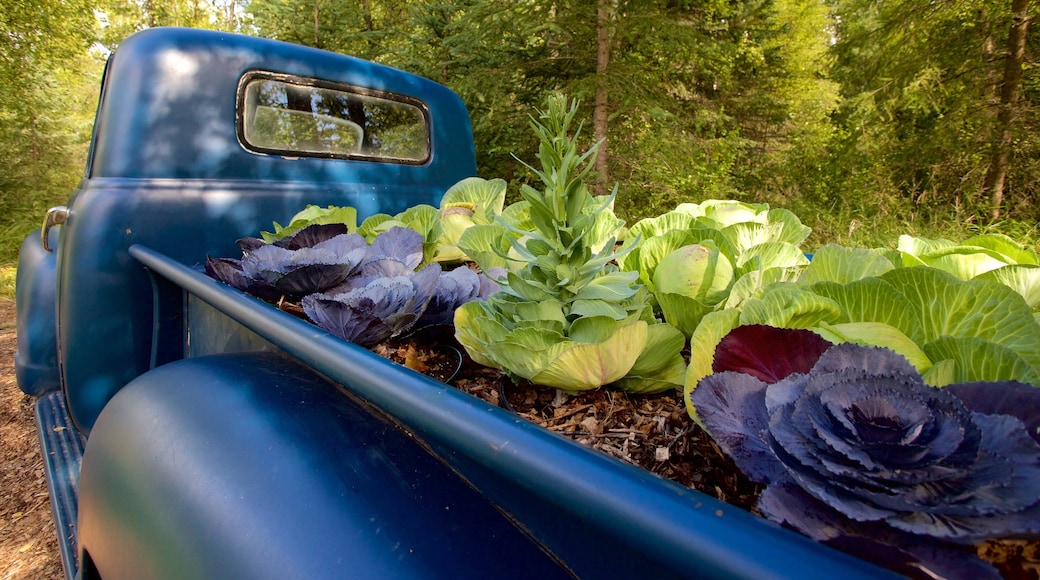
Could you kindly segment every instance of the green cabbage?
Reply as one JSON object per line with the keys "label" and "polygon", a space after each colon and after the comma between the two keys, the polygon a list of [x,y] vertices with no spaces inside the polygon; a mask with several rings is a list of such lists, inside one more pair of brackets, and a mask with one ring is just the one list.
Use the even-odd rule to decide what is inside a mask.
{"label": "green cabbage", "polygon": [[447,190],[440,203],[440,234],[436,241],[436,246],[433,261],[440,262],[460,262],[470,259],[457,245],[463,234],[472,226],[491,224],[503,210],[506,191],[506,182],[501,179],[488,180],[477,177],[470,177],[460,181]]}
{"label": "green cabbage", "polygon": [[305,209],[292,216],[288,225],[283,227],[277,222],[272,222],[274,232],[261,232],[262,239],[269,244],[289,236],[311,225],[344,224],[348,233],[353,233],[357,231],[357,212],[355,208],[347,206],[342,207],[334,206],[329,206],[325,208],[315,205],[307,205]]}
{"label": "green cabbage", "polygon": [[992,233],[975,236],[959,243],[941,239],[916,238],[906,235],[900,236],[897,244],[903,266],[926,265],[943,270],[963,280],[982,279],[995,281],[1006,285],[1022,295],[1033,310],[1035,318],[1040,322],[1040,261],[1035,251],[1005,235]]}
{"label": "green cabbage", "polygon": [[765,204],[753,204],[730,200],[708,200],[698,204],[682,203],[675,210],[654,218],[643,219],[632,226],[627,234],[618,263],[621,270],[638,272],[640,281],[651,290],[653,307],[666,321],[690,337],[706,315],[725,308],[738,307],[771,283],[794,279],[810,262],[799,245],[811,232],[789,210],[771,209]]}
{"label": "green cabbage", "polygon": [[[890,268],[880,275],[859,277],[851,275],[851,268],[835,268],[831,260],[840,257],[877,255],[831,248],[814,256],[813,264],[800,282],[771,285],[761,296],[748,300],[741,309],[729,309],[704,318],[691,340],[692,357],[687,377],[687,390],[691,390],[699,379],[710,374],[715,347],[732,328],[750,324],[809,329],[834,342],[849,342],[890,348],[907,358],[930,385],[939,386],[960,382],[1013,380],[1040,386],[1040,328],[1027,301],[1009,286],[985,279],[964,280],[932,267]],[[873,273],[887,268],[871,257],[863,267]],[[823,279],[826,271],[834,272],[839,279],[852,281],[835,282]]]}

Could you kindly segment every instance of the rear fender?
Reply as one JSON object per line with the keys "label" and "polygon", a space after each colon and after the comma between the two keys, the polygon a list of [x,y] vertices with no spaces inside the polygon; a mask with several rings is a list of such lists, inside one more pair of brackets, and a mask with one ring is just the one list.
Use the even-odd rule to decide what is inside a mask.
{"label": "rear fender", "polygon": [[117,393],[99,416],[86,446],[80,480],[79,549],[85,572],[108,578],[175,578],[198,577],[249,578],[404,577],[558,577],[567,573],[478,493],[407,434],[352,395],[294,360],[275,352],[210,355],[171,363],[143,374]]}

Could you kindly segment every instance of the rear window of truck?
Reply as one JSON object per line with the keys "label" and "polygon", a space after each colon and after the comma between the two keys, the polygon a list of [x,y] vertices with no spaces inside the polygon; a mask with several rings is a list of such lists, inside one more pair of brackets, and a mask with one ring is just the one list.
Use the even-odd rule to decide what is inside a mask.
{"label": "rear window of truck", "polygon": [[416,165],[425,163],[430,157],[430,131],[428,114],[421,101],[400,95],[297,77],[267,73],[249,73],[241,80],[238,97],[239,137],[246,148],[259,153],[298,157],[344,158]]}

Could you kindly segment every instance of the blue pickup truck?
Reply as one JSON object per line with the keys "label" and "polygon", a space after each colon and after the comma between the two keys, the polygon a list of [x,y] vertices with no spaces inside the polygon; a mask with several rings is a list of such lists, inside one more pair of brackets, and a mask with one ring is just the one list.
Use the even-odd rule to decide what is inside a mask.
{"label": "blue pickup truck", "polygon": [[131,36],[111,57],[106,67],[86,174],[66,205],[49,210],[41,230],[22,244],[17,281],[17,379],[23,391],[38,397],[37,420],[66,575],[70,578],[458,578],[875,577],[883,571],[711,498],[578,445],[492,405],[360,348],[203,274],[205,257],[235,255],[235,243],[310,205],[353,206],[361,217],[439,202],[447,187],[477,171],[467,108],[451,90],[423,78],[355,58],[269,40],[200,30],[152,29]]}

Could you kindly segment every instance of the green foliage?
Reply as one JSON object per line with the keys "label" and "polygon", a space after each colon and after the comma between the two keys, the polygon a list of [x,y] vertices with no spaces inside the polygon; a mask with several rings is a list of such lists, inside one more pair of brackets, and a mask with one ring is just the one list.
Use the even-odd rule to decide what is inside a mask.
{"label": "green foliage", "polygon": [[962,280],[990,280],[1004,284],[1019,293],[1033,310],[1036,317],[1040,322],[1040,261],[1035,250],[1003,234],[990,233],[974,236],[959,243],[943,239],[916,238],[904,235],[899,238],[897,248],[903,266],[928,266],[942,270]]}
{"label": "green foliage", "polygon": [[16,292],[16,267],[12,265],[4,265],[0,267],[0,298],[14,300]]}
{"label": "green foliage", "polygon": [[[918,213],[931,213],[944,220],[959,214],[970,221],[986,221],[988,202],[982,190],[991,149],[1001,130],[996,122],[1010,19],[1010,2],[986,0],[922,3],[904,0],[879,4],[868,0],[842,0],[832,3],[839,18],[833,78],[841,84],[844,101],[836,119],[839,130],[832,167],[838,170],[834,177],[847,181],[847,190],[872,194],[880,190],[902,198]],[[1040,118],[1038,95],[1027,90],[1015,109],[1014,152],[1009,173],[1006,214],[1016,219],[1035,222],[1040,215],[1037,209],[1037,140],[1033,136]],[[1036,83],[1036,68],[1026,69],[1023,84]],[[1035,43],[1029,43],[1027,54],[1035,52]]]}
{"label": "green foliage", "polygon": [[110,51],[115,49],[125,38],[140,30],[160,26],[172,26],[209,29],[235,32],[248,31],[248,17],[242,12],[240,4],[232,0],[151,0],[144,2],[133,0],[96,0],[100,23],[100,44]]}
{"label": "green foliage", "polygon": [[899,267],[877,252],[832,246],[821,249],[797,283],[773,284],[741,307],[716,312],[696,329],[690,346],[693,353],[685,390],[692,391],[699,379],[710,373],[715,347],[726,333],[740,325],[762,324],[782,328],[807,328],[833,342],[849,342],[891,348],[908,359],[932,386],[973,381],[1015,380],[1035,385],[1040,378],[1040,328],[1029,303],[1014,287],[984,279],[964,281],[933,267]]}
{"label": "green foliage", "polygon": [[[716,1],[613,0],[607,25],[611,58],[604,74],[596,74],[597,2],[454,0],[151,0],[77,0],[69,2],[0,0],[0,21],[10,41],[0,46],[0,79],[11,98],[0,103],[0,137],[9,161],[0,175],[0,250],[7,257],[50,205],[63,203],[82,172],[103,54],[132,32],[149,26],[176,25],[240,31],[340,51],[403,68],[447,84],[461,95],[471,111],[480,174],[500,175],[510,184],[508,202],[518,201],[519,186],[536,184],[539,178],[511,157],[532,158],[537,154],[527,134],[527,112],[558,90],[591,104],[598,85],[609,89],[608,172],[619,187],[614,209],[626,221],[658,215],[685,202],[727,198],[791,209],[813,228],[815,245],[831,242],[872,246],[902,234],[961,240],[974,233],[998,231],[1036,244],[1040,208],[1040,108],[1040,70],[1034,64],[1040,27],[1030,27],[1020,101],[1015,107],[1004,222],[988,224],[981,185],[997,130],[995,120],[1010,19],[1010,3],[1003,0],[955,0],[922,5],[911,0],[878,3],[871,0],[751,0]],[[576,112],[578,122],[592,119],[591,105]],[[585,148],[594,141],[588,134],[580,139]]]}
{"label": "green foliage", "polygon": [[646,287],[636,283],[637,272],[620,272],[616,266],[615,241],[621,224],[610,219],[612,237],[600,247],[593,240],[600,216],[610,211],[611,200],[594,199],[584,183],[591,171],[596,146],[581,154],[571,133],[577,104],[568,107],[563,96],[554,96],[532,127],[537,135],[540,167],[530,169],[542,180],[543,190],[524,185],[521,192],[533,227],[508,240],[520,268],[499,282],[503,289],[485,301],[459,307],[455,314],[456,337],[476,362],[508,371],[513,376],[569,391],[589,390],[624,379],[618,386],[637,392],[653,392],[677,387],[686,369],[680,351],[685,342],[676,330],[654,321],[648,304]]}
{"label": "green foliage", "polygon": [[248,3],[248,14],[253,18],[251,22],[263,36],[347,54],[375,61],[384,61],[399,48],[398,43],[407,37],[409,3],[399,0],[363,1],[347,0],[255,0]]}
{"label": "green foliage", "polygon": [[348,233],[356,233],[358,229],[357,222],[357,212],[355,208],[331,206],[324,208],[314,205],[308,206],[290,218],[288,225],[284,226],[276,222],[273,223],[273,232],[260,231],[264,241],[270,244],[276,241],[290,236],[311,225],[321,225],[344,224]]}
{"label": "green foliage", "polygon": [[[367,218],[359,227],[359,233],[371,242],[376,235],[394,226],[406,227],[421,233],[424,241],[424,262],[455,263],[471,260],[484,264],[488,270],[491,266],[480,260],[479,250],[472,246],[466,246],[462,241],[470,231],[489,227],[503,213],[506,185],[502,179],[487,180],[477,177],[470,177],[459,181],[445,192],[439,208],[423,204],[411,207],[395,216],[376,214]],[[468,256],[471,251],[476,257]]]}
{"label": "green foliage", "polygon": [[0,23],[5,40],[0,46],[0,83],[8,98],[0,100],[0,147],[4,152],[4,167],[0,174],[0,262],[15,261],[21,241],[39,225],[47,208],[64,202],[82,174],[100,67],[86,52],[94,38],[93,3],[88,0],[64,2],[27,2],[4,0],[0,3]]}
{"label": "green foliage", "polygon": [[691,336],[704,318],[714,311],[737,307],[768,284],[795,278],[809,262],[800,246],[811,232],[791,211],[770,208],[765,204],[751,204],[728,200],[707,200],[700,204],[681,204],[674,210],[657,217],[644,219],[631,226],[622,250],[626,252],[618,261],[621,270],[638,272],[640,281],[646,285],[652,294],[655,310],[687,336]]}
{"label": "green foliage", "polygon": [[0,177],[0,262],[14,261],[23,238],[39,226],[47,207],[64,204],[84,172],[104,57],[129,34],[148,26],[173,25],[238,30],[242,21],[234,9],[235,3],[222,0],[155,0],[143,3],[126,0],[102,0],[38,1],[0,0],[0,23],[6,41],[0,44],[0,84],[11,98],[0,100],[0,144],[6,155]]}
{"label": "green foliage", "polygon": [[[510,158],[535,155],[526,134],[526,114],[556,90],[590,103],[597,86],[604,83],[609,92],[609,176],[619,182],[616,212],[629,221],[659,214],[682,203],[716,197],[761,202],[794,210],[811,222],[824,242],[864,235],[897,219],[892,231],[964,229],[980,222],[979,188],[992,141],[993,94],[1008,24],[1008,7],[993,0],[962,0],[930,4],[925,10],[907,0],[881,5],[865,0],[740,0],[732,2],[680,2],[657,0],[614,0],[608,24],[610,60],[605,73],[596,74],[597,1],[583,0],[564,5],[536,0],[504,3],[481,0],[382,2],[255,0],[250,4],[261,34],[343,50],[404,68],[445,83],[461,95],[471,111],[480,173],[501,176],[514,186],[534,183],[537,178]],[[1036,222],[1036,175],[1040,164],[1034,132],[1039,83],[1034,68],[1027,67],[1009,184],[1009,217],[1019,222]],[[990,37],[995,51],[987,55],[980,46]],[[591,107],[578,111],[578,119],[591,119]],[[361,38],[378,38],[378,43],[359,44]]]}

